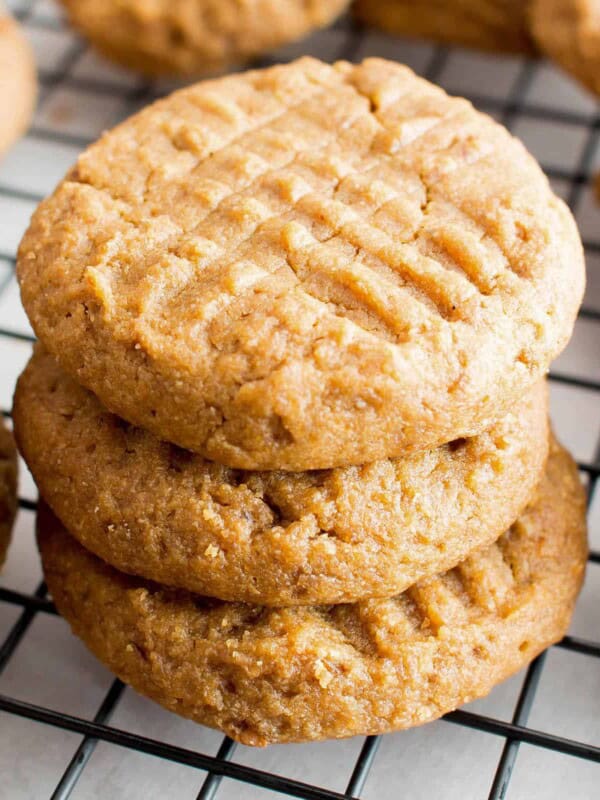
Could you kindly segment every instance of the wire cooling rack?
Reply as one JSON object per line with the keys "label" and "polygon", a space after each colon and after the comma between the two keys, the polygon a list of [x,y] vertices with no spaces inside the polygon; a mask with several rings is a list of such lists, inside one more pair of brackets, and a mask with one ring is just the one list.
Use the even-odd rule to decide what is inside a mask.
{"label": "wire cooling rack", "polygon": [[[47,798],[225,798],[295,797],[319,800],[362,798],[590,798],[597,795],[600,776],[600,550],[592,549],[587,580],[570,635],[487,698],[416,731],[313,745],[274,747],[255,752],[213,732],[175,717],[134,694],[95,662],[59,620],[41,579],[32,533],[36,491],[24,468],[16,538],[0,587],[0,797],[12,800]],[[380,55],[403,61],[453,93],[465,95],[524,138],[578,218],[586,246],[589,286],[572,344],[551,375],[553,414],[561,438],[576,453],[589,493],[592,547],[600,546],[600,491],[594,496],[600,468],[600,238],[596,235],[600,218],[589,182],[599,164],[600,113],[594,102],[546,64],[529,60],[501,58],[413,43],[361,30],[345,20],[272,58],[285,61],[307,51],[329,60]],[[33,337],[20,306],[14,273],[14,253],[30,214],[75,159],[78,152],[108,127],[172,87],[144,82],[99,60],[65,25],[55,6],[47,0],[13,0],[11,7],[25,27],[38,55],[41,86],[39,107],[31,130],[0,165],[0,404],[7,419],[14,380],[28,357]]]}

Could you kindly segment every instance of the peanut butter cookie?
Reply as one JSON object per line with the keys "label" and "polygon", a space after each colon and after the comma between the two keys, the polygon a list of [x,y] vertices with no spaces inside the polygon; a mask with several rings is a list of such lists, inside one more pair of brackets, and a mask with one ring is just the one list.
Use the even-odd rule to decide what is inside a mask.
{"label": "peanut butter cookie", "polygon": [[305,36],[314,30],[330,24],[347,7],[349,0],[222,0],[96,0],[62,0],[72,23],[104,55],[120,64],[150,76],[173,75],[196,75],[236,62],[245,61]]}
{"label": "peanut butter cookie", "polygon": [[534,51],[528,23],[528,10],[529,0],[416,0],[357,0],[353,8],[359,20],[393,34],[425,38],[449,45],[460,45],[484,50],[527,54]]}
{"label": "peanut butter cookie", "polygon": [[5,427],[0,416],[0,568],[5,560],[17,507],[16,491],[17,487],[17,467],[16,450],[12,436]]}
{"label": "peanut butter cookie", "polygon": [[42,510],[37,526],[46,580],[59,610],[92,651],[125,682],[172,711],[223,731],[249,746],[387,732],[427,722],[487,692],[565,634],[584,573],[587,553],[584,496],[575,465],[566,453],[554,445],[546,474],[535,501],[496,543],[473,553],[454,570],[425,581],[393,599],[364,601],[348,605],[278,608],[224,603],[170,590],[123,575],[89,553],[70,537],[48,510]]}
{"label": "peanut butter cookie", "polygon": [[201,83],[155,104],[116,128],[84,153],[62,184],[38,209],[19,249],[18,270],[23,302],[39,338],[70,375],[94,392],[109,410],[171,442],[233,468],[302,470],[366,463],[480,433],[502,416],[540,379],[569,338],[585,284],[582,248],[574,220],[522,143],[463,99],[451,98],[401,65],[378,59],[330,66],[308,58],[290,64]]}
{"label": "peanut butter cookie", "polygon": [[37,91],[36,71],[32,51],[19,26],[6,12],[0,1],[0,155],[15,142],[28,126],[34,107]]}
{"label": "peanut butter cookie", "polygon": [[15,399],[14,418],[19,445],[45,500],[79,542],[119,570],[212,597],[271,605],[347,602],[367,596],[392,596],[424,577],[454,566],[476,547],[494,541],[510,526],[528,502],[543,473],[548,450],[547,387],[541,382],[504,418],[485,434],[393,461],[384,460],[364,466],[298,473],[274,472],[251,473],[227,469],[160,440],[106,412],[93,395],[71,380],[48,354],[38,349],[19,381]]}
{"label": "peanut butter cookie", "polygon": [[532,31],[540,50],[553,59],[588,89],[596,94],[600,94],[600,5],[594,0],[532,0],[531,6],[532,24]]}

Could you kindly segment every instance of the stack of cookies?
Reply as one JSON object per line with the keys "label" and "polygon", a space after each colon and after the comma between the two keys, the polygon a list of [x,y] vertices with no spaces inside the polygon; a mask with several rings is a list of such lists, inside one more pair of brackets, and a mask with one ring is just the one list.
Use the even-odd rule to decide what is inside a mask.
{"label": "stack of cookies", "polygon": [[565,633],[587,561],[583,496],[574,462],[549,434],[545,373],[570,336],[584,285],[582,249],[573,219],[524,147],[494,121],[395,63],[374,59],[355,66],[304,60],[202,83],[165,98],[122,124],[87,150],[50,198],[37,210],[19,251],[18,271],[23,301],[40,341],[17,387],[14,416],[18,442],[41,491],[38,537],[47,583],[59,610],[94,653],[127,683],[168,708],[253,745],[383,732],[424,723],[489,690]]}

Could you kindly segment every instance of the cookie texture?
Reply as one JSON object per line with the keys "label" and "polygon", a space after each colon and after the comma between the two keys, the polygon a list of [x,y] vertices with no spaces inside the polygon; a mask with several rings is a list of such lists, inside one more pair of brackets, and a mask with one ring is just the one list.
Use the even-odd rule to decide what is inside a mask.
{"label": "cookie texture", "polygon": [[18,383],[13,414],[18,442],[43,497],[79,543],[120,570],[208,596],[267,605],[347,602],[367,596],[393,596],[418,580],[456,565],[475,547],[494,541],[510,526],[528,502],[543,473],[548,452],[547,391],[542,381],[500,422],[484,434],[392,461],[384,460],[364,466],[301,473],[240,471],[223,467],[164,442],[106,412],[93,395],[68,378],[49,354],[38,349]]}
{"label": "cookie texture", "polygon": [[357,0],[352,8],[359,20],[389,33],[424,38],[451,45],[458,45],[492,51],[530,54],[535,50],[529,30],[528,8],[530,0],[418,0]]}
{"label": "cookie texture", "polygon": [[4,564],[9,544],[17,506],[17,462],[15,445],[11,434],[5,427],[0,416],[0,568]]}
{"label": "cookie texture", "polygon": [[584,499],[575,465],[567,454],[554,446],[537,498],[498,543],[477,551],[453,571],[423,582],[395,598],[332,606],[273,608],[212,601],[127,577],[87,552],[70,537],[48,510],[41,510],[38,535],[46,579],[58,609],[93,652],[126,683],[175,712],[220,729],[245,744],[260,745],[275,742],[303,741],[389,731],[427,722],[476,697],[482,696],[565,633],[583,577],[586,559]]}
{"label": "cookie texture", "polygon": [[110,0],[62,0],[73,25],[82,32],[101,53],[122,65],[150,76],[173,75],[195,75],[236,62],[245,61],[305,36],[314,30],[328,25],[348,6],[348,0],[229,0]]}
{"label": "cookie texture", "polygon": [[26,129],[31,118],[37,93],[36,70],[32,51],[17,22],[5,13],[2,3],[0,3],[0,155],[13,144]]}
{"label": "cookie texture", "polygon": [[401,65],[379,59],[330,66],[309,58],[286,65],[198,84],[152,106],[110,132],[86,152],[54,194],[39,207],[19,249],[18,269],[23,301],[38,336],[70,375],[95,393],[109,410],[167,440],[234,468],[302,470],[366,463],[485,431],[546,373],[549,362],[568,341],[584,287],[582,246],[573,219],[531,156],[505,129],[461,99],[451,98]]}
{"label": "cookie texture", "polygon": [[540,50],[557,62],[576,79],[595,94],[600,94],[600,5],[594,0],[531,0],[532,31]]}

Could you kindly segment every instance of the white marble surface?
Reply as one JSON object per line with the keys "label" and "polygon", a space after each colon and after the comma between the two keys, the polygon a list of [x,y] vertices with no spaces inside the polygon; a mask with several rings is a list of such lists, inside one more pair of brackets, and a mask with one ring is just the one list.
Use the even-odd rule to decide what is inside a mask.
{"label": "white marble surface", "polygon": [[[10,260],[38,198],[49,192],[85,144],[127,112],[140,81],[83,49],[63,26],[51,0],[36,0],[27,27],[44,78],[40,104],[32,130],[0,163],[0,329],[19,334],[32,333],[21,307]],[[421,729],[385,737],[361,796],[367,800],[430,799],[468,800],[487,797],[504,740],[441,721]],[[92,718],[111,682],[111,676],[69,632],[62,620],[41,614],[34,621],[0,677],[0,693],[86,718]],[[600,661],[554,648],[548,657],[529,722],[536,728],[600,746]],[[36,800],[49,797],[81,739],[76,735],[0,713],[0,799],[5,800]],[[194,798],[205,776],[199,771],[100,743],[71,795],[78,800]],[[518,115],[512,126],[547,168],[576,169],[589,136],[585,123],[597,112],[595,102],[561,74],[546,64],[539,66],[526,92],[526,104],[575,114],[574,121],[549,122],[530,115]],[[240,746],[233,756],[237,762],[343,792],[363,741],[359,738],[347,741],[252,750]],[[599,796],[600,765],[522,745],[507,796],[511,800],[558,798],[585,800]],[[184,721],[126,690],[110,722],[119,728],[214,755],[222,738],[216,733]],[[493,99],[490,109],[498,116],[498,102],[509,94],[520,74],[521,61],[457,51],[449,55],[438,79],[449,90]],[[581,461],[596,461],[600,429],[600,396],[582,388],[552,383],[552,415],[558,433]],[[41,577],[32,534],[33,514],[21,510],[11,551],[0,585],[26,593],[34,590]],[[580,318],[571,344],[555,368],[570,376],[600,380],[600,323]],[[361,39],[356,57],[377,54],[403,60],[420,72],[430,64],[433,48],[373,34]],[[571,628],[574,634],[600,642],[600,566],[592,566]],[[15,380],[28,357],[30,343],[0,334],[0,408],[8,412]],[[477,711],[509,721],[524,675],[518,675],[472,707]],[[308,51],[332,59],[342,55],[349,42],[345,31],[336,27],[284,52],[286,57]],[[600,241],[600,211],[586,187],[577,215],[585,239]],[[226,779],[216,795],[222,800],[247,800],[278,795]],[[587,306],[600,312],[600,254],[589,254]],[[0,643],[16,621],[20,609],[0,601]],[[591,513],[592,544],[600,549],[600,497],[596,497]],[[21,497],[35,499],[35,487],[24,468],[21,477]],[[28,9],[32,0],[14,0],[12,7]],[[566,196],[570,185],[557,179],[556,189]],[[58,80],[67,61],[72,61],[67,80]]]}

